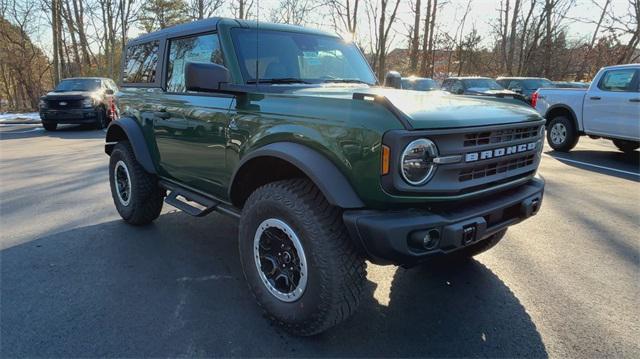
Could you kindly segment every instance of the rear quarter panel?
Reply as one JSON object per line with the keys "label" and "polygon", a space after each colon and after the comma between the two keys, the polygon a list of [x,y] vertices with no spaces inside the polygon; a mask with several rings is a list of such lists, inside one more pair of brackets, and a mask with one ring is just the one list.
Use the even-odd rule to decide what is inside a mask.
{"label": "rear quarter panel", "polygon": [[584,129],[582,120],[583,102],[588,90],[582,89],[540,89],[538,92],[538,101],[536,105],[536,109],[540,115],[546,118],[551,109],[559,107],[564,107],[570,109],[576,117],[577,122],[580,130]]}

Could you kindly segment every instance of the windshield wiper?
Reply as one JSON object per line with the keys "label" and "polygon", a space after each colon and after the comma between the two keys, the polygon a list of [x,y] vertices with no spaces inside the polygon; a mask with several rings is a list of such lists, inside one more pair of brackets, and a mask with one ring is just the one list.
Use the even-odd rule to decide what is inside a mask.
{"label": "windshield wiper", "polygon": [[358,79],[328,79],[323,81],[323,82],[328,83],[360,83],[369,85],[373,85],[372,84]]}
{"label": "windshield wiper", "polygon": [[291,77],[289,78],[273,78],[269,79],[249,80],[248,79],[247,84],[265,83],[268,84],[290,84],[297,83],[308,84],[310,83],[299,78],[295,78]]}

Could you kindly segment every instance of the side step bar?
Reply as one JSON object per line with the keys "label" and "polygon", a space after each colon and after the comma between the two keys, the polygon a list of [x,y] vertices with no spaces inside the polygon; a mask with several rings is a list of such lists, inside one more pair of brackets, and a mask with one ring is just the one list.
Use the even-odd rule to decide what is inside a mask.
{"label": "side step bar", "polygon": [[[198,217],[202,217],[205,216],[218,208],[221,204],[220,202],[204,196],[166,181],[161,180],[159,184],[170,192],[165,198],[165,202],[170,205],[177,208],[190,215]],[[186,201],[195,202],[204,208],[199,208],[190,204]],[[178,196],[183,197],[187,201],[181,200]],[[228,210],[223,212],[229,213]]]}

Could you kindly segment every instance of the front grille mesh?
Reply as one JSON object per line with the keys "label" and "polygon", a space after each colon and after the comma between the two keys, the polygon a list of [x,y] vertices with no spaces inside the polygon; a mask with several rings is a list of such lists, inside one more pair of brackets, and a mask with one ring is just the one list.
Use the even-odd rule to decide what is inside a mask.
{"label": "front grille mesh", "polygon": [[[72,109],[81,108],[82,106],[82,100],[48,100],[47,104],[49,108],[54,109]],[[67,104],[65,105],[61,105],[60,102],[64,102]]]}
{"label": "front grille mesh", "polygon": [[511,171],[534,164],[535,154],[529,154],[524,156],[482,166],[478,166],[471,169],[467,169],[460,171],[458,181],[463,182],[481,178]]}
{"label": "front grille mesh", "polygon": [[469,133],[464,136],[464,147],[472,147],[482,145],[496,144],[536,137],[541,126],[526,126],[528,127],[515,128],[492,131]]}

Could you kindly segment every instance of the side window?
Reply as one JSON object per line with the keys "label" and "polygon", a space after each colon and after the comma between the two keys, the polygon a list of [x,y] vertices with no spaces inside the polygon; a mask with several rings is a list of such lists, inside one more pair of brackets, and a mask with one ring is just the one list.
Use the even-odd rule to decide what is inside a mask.
{"label": "side window", "polygon": [[456,93],[461,90],[463,90],[463,87],[461,81],[456,81],[452,84],[450,92]]}
{"label": "side window", "polygon": [[601,80],[599,81],[598,86],[599,89],[604,91],[623,92],[633,92],[633,81],[635,70],[633,69],[621,69],[619,70],[612,70],[605,72]]}
{"label": "side window", "polygon": [[127,48],[125,67],[124,65],[123,81],[125,83],[151,83],[155,82],[156,70],[158,59],[158,41],[154,41],[146,43],[132,46]]}
{"label": "side window", "polygon": [[170,40],[169,49],[169,57],[167,73],[167,92],[186,92],[184,68],[187,61],[223,64],[223,59],[218,38],[216,34],[208,34],[197,36]]}

